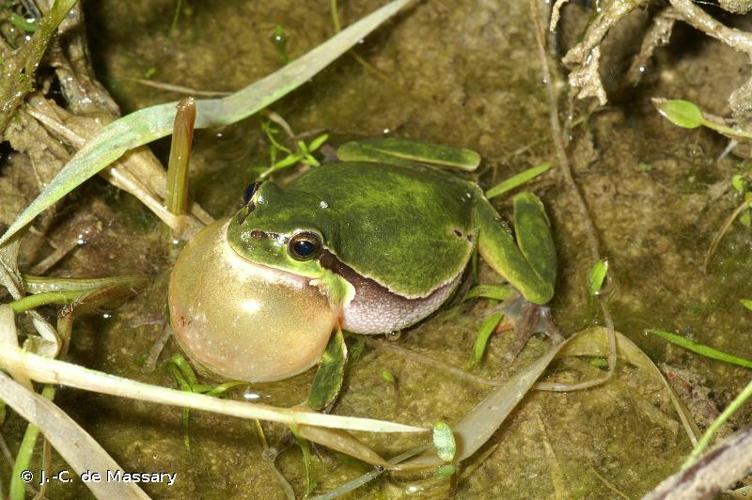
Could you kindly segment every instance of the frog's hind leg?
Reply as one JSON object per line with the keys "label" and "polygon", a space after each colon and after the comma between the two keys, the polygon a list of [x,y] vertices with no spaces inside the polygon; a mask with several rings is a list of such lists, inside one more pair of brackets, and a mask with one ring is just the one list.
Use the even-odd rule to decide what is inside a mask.
{"label": "frog's hind leg", "polygon": [[511,284],[530,302],[541,305],[550,301],[553,296],[556,276],[556,254],[548,219],[541,201],[533,193],[525,192],[519,194],[513,199],[516,240],[510,229],[491,205],[485,198],[479,199],[476,205],[476,223],[479,229],[478,242],[480,254],[491,267]]}
{"label": "frog's hind leg", "polygon": [[517,338],[510,352],[510,357],[516,357],[534,333],[543,332],[555,342],[561,341],[562,337],[550,317],[550,309],[544,305],[553,297],[556,274],[556,254],[549,223],[543,205],[535,195],[526,192],[518,195],[513,199],[515,236],[488,201],[481,198],[476,209],[476,218],[479,229],[479,251],[484,260],[498,273],[517,289],[524,298],[516,297],[507,300],[502,306],[506,319],[499,328],[514,330]]}

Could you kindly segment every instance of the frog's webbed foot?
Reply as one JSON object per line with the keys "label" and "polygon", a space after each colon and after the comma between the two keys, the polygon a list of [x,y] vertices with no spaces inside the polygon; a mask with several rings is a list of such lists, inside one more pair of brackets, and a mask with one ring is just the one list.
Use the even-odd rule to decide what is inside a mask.
{"label": "frog's webbed foot", "polygon": [[552,320],[549,307],[531,303],[521,297],[516,297],[505,302],[502,306],[506,318],[497,326],[497,331],[503,331],[512,330],[515,335],[515,339],[510,350],[506,356],[509,361],[514,360],[524,348],[531,337],[536,333],[542,333],[549,337],[555,344],[562,342],[564,338]]}

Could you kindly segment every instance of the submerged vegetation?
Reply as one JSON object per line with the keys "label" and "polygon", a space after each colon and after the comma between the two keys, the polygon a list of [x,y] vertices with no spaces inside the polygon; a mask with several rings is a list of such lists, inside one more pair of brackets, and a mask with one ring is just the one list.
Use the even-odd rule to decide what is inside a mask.
{"label": "submerged vegetation", "polygon": [[[574,3],[515,2],[507,6],[398,1],[317,2],[317,11],[294,1],[262,6],[253,2],[117,1],[19,0],[0,3],[0,227],[0,282],[6,294],[0,307],[0,492],[15,500],[34,495],[53,498],[104,497],[246,496],[397,497],[407,494],[524,497],[628,496],[650,494],[657,499],[668,489],[690,497],[705,489],[750,494],[752,465],[749,300],[752,295],[749,223],[750,81],[737,81],[744,64],[729,49],[752,55],[747,16],[734,17],[734,29],[717,20],[751,10],[747,2],[727,2],[705,9],[687,0]],[[484,163],[473,151],[445,148],[440,156],[482,186],[504,215],[511,215],[510,193],[523,185],[541,194],[551,219],[561,260],[555,299],[535,317],[477,256],[454,297],[437,314],[401,335],[368,340],[338,331],[331,338],[318,368],[288,380],[261,384],[217,380],[190,367],[171,338],[166,313],[166,279],[176,252],[175,240],[187,240],[211,220],[236,212],[247,183],[273,177],[283,183],[331,158],[335,147],[356,136],[383,135],[477,148]],[[86,471],[176,472],[176,483],[38,481],[62,470],[79,477]],[[155,142],[156,155],[143,146],[174,131],[169,176],[162,167],[167,145]],[[193,199],[177,195],[172,180],[186,177],[190,156]],[[356,53],[349,50],[382,25]],[[549,339],[524,334],[547,330]],[[718,448],[702,455],[717,438]]]}

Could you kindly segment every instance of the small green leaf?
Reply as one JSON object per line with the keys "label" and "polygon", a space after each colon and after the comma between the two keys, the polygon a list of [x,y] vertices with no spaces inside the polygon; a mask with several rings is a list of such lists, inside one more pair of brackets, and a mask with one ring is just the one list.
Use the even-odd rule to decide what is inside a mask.
{"label": "small green leaf", "polygon": [[296,154],[291,154],[280,160],[274,164],[271,168],[275,170],[287,167],[293,165],[303,158],[303,155],[295,153]]}
{"label": "small green leaf", "polygon": [[306,154],[302,160],[302,164],[303,163],[312,167],[316,167],[320,166],[320,162],[314,157],[310,154]]}
{"label": "small green leaf", "polygon": [[496,329],[503,317],[503,315],[500,311],[487,317],[483,322],[479,329],[474,343],[472,356],[470,361],[469,368],[476,366],[482,359],[489,339],[491,335]]}
{"label": "small green leaf", "polygon": [[743,306],[752,311],[752,300],[748,299],[740,299],[740,302]]}
{"label": "small green leaf", "polygon": [[308,147],[309,151],[313,152],[314,151],[318,150],[328,139],[329,138],[328,134],[322,134],[312,140]]}
{"label": "small green leaf", "polygon": [[590,295],[597,296],[600,292],[606,277],[608,269],[608,261],[604,259],[601,259],[592,267],[588,276],[588,288]]}
{"label": "small green leaf", "polygon": [[744,367],[752,368],[752,360],[738,357],[692,341],[682,336],[666,331],[655,329],[648,329],[646,333],[658,336],[676,345],[709,358]]}
{"label": "small green leaf", "polygon": [[685,128],[691,129],[699,127],[704,124],[704,118],[699,107],[690,101],[682,100],[675,100],[653,99],[659,112],[670,121],[676,125]]}
{"label": "small green leaf", "polygon": [[35,32],[38,26],[38,20],[31,18],[28,19],[11,12],[9,18],[11,24],[17,28],[25,32],[30,33]]}
{"label": "small green leaf", "polygon": [[499,196],[524,184],[548,171],[551,167],[550,163],[546,162],[523,171],[505,180],[486,191],[485,196],[489,199]]}
{"label": "small green leaf", "polygon": [[468,291],[463,300],[469,300],[475,298],[484,298],[502,301],[506,299],[515,293],[511,287],[504,285],[477,285]]}
{"label": "small green leaf", "polygon": [[452,476],[456,471],[456,467],[452,464],[443,464],[437,468],[434,472],[434,477],[439,478],[446,478]]}
{"label": "small green leaf", "polygon": [[439,458],[446,462],[451,462],[454,458],[456,451],[456,444],[453,432],[450,426],[444,422],[437,422],[434,427],[433,432],[433,443]]}

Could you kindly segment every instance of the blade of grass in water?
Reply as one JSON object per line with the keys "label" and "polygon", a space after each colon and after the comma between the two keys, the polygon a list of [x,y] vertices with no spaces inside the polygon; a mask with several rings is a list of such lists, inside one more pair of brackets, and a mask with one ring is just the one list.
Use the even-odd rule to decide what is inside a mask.
{"label": "blade of grass in water", "polygon": [[147,384],[111,375],[61,361],[44,358],[11,345],[4,345],[0,352],[0,368],[16,370],[34,380],[42,383],[59,384],[111,395],[225,414],[245,418],[261,419],[291,425],[307,425],[373,432],[427,432],[425,428],[373,419],[341,416],[287,408],[279,408],[259,403],[250,403],[220,399]]}
{"label": "blade of grass in water", "polygon": [[488,199],[490,199],[501,195],[526,183],[548,171],[552,166],[548,163],[544,163],[537,166],[532,167],[521,172],[489,189],[485,194]]}
{"label": "blade of grass in water", "polygon": [[672,333],[656,329],[645,330],[647,333],[658,336],[674,344],[706,357],[748,368],[752,368],[752,360],[738,357],[692,341],[682,336]]}
{"label": "blade of grass in water", "polygon": [[[355,23],[278,71],[224,98],[197,100],[196,128],[209,128],[227,125],[241,120],[268,106],[306,82],[413,0],[395,0]],[[104,128],[76,154],[33,202],[19,216],[0,239],[0,246],[29,223],[39,214],[88,179],[122,156],[128,150],[171,134],[176,111],[176,101],[139,110],[111,123]]]}

